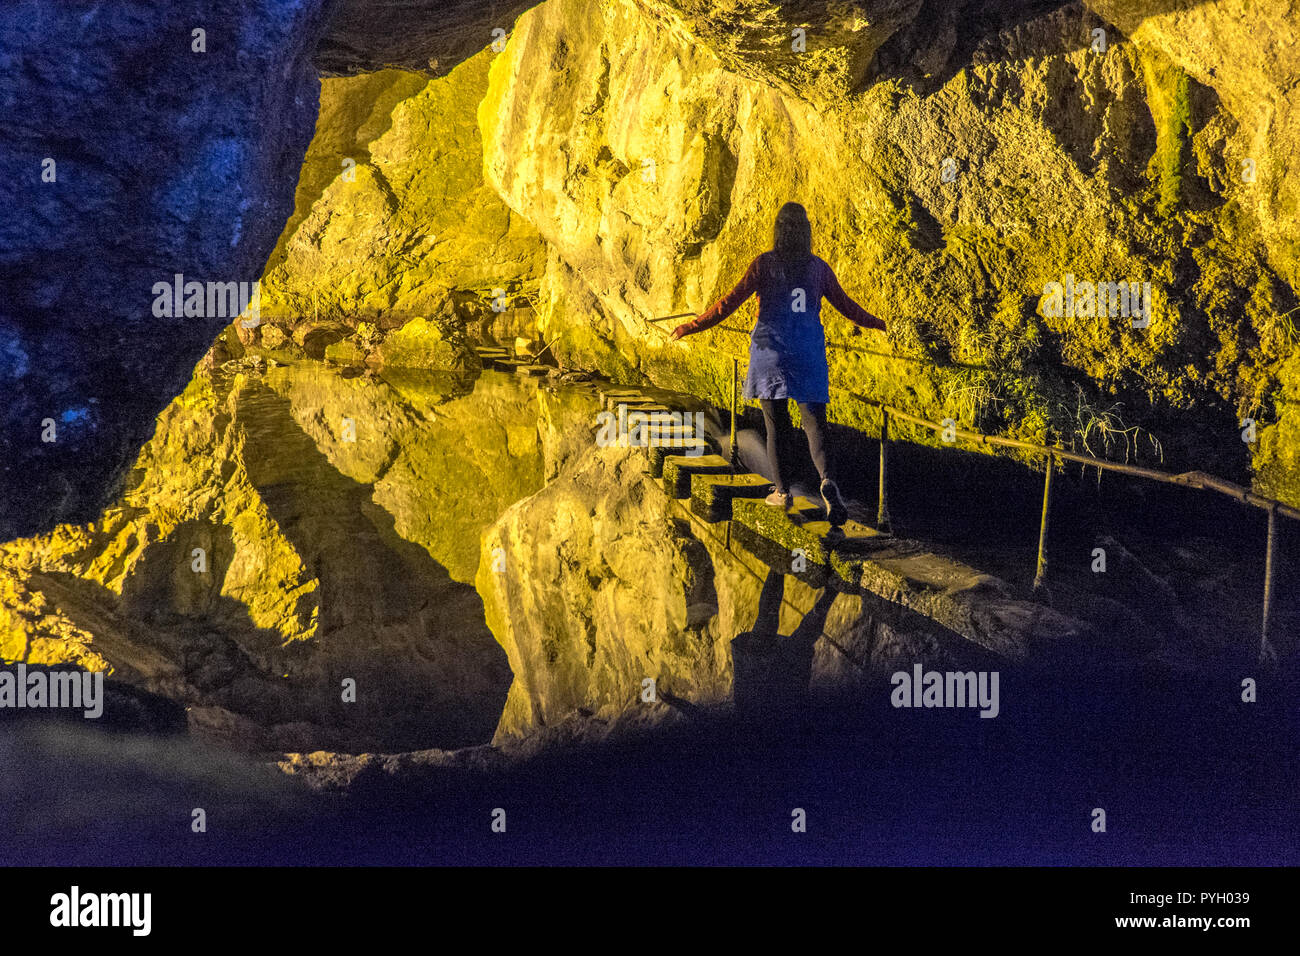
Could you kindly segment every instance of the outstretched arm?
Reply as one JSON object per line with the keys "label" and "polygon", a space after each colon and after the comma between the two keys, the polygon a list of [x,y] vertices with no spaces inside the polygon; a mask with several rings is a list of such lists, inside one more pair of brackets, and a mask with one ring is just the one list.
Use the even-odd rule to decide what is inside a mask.
{"label": "outstretched arm", "polygon": [[755,258],[738,284],[705,312],[692,321],[677,327],[671,335],[674,340],[709,328],[722,322],[728,317],[757,290],[759,279],[759,259]]}
{"label": "outstretched arm", "polygon": [[844,292],[831,268],[827,264],[824,275],[823,295],[836,309],[857,326],[882,330],[886,328],[884,321],[865,310]]}

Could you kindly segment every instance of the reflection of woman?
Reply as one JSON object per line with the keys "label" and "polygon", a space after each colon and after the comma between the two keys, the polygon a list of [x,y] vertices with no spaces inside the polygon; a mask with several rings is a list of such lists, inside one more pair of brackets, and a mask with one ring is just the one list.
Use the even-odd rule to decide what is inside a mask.
{"label": "reflection of woman", "polygon": [[740,634],[732,641],[733,663],[733,697],[737,710],[743,714],[773,716],[778,718],[797,717],[809,688],[815,645],[822,635],[824,624],[838,593],[831,588],[824,588],[813,606],[787,638],[779,635],[779,619],[785,584],[785,575],[770,568],[760,594],[755,622],[750,631]]}
{"label": "reflection of woman", "polygon": [[764,415],[767,447],[774,485],[766,503],[787,509],[792,502],[779,457],[779,435],[789,428],[788,399],[798,403],[812,458],[821,478],[821,495],[830,522],[840,524],[847,514],[833,477],[826,445],[826,408],[829,398],[825,337],[819,314],[823,296],[855,325],[883,330],[885,323],[862,308],[843,291],[828,263],[811,253],[811,228],[805,209],[797,203],[785,203],[776,216],[773,248],[754,259],[739,284],[703,314],[673,330],[674,340],[721,323],[753,293],[759,294],[759,314],[751,336],[749,365],[743,392],[745,399],[758,399]]}

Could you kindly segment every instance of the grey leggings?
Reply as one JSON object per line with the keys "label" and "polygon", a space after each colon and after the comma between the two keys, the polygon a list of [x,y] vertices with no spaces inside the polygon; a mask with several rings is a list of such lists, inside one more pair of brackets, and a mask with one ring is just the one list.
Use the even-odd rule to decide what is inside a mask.
{"label": "grey leggings", "polygon": [[[789,491],[783,477],[781,449],[782,437],[791,431],[791,422],[787,400],[760,399],[765,425],[768,458],[773,471],[772,480],[779,491]],[[807,436],[809,452],[822,480],[832,477],[829,470],[826,434],[826,404],[798,402],[803,428]]]}

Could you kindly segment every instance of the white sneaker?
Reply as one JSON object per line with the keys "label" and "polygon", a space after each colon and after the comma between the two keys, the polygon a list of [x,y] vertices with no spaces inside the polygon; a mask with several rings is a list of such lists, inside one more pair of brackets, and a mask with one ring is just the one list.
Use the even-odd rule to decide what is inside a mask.
{"label": "white sneaker", "polygon": [[827,479],[821,482],[820,490],[824,505],[827,519],[832,525],[841,525],[848,519],[847,509],[836,485],[833,480]]}
{"label": "white sneaker", "polygon": [[774,485],[771,492],[765,499],[765,503],[770,506],[776,507],[780,507],[787,510],[792,506],[793,500],[792,494],[788,492],[779,492]]}

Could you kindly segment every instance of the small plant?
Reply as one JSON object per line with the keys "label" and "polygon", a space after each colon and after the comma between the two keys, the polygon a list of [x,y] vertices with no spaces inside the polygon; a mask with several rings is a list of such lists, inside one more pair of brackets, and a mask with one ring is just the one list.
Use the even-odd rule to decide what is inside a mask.
{"label": "small plant", "polygon": [[997,376],[974,370],[962,370],[951,375],[944,386],[945,394],[944,408],[959,421],[966,422],[978,427],[982,417],[992,406],[1004,402],[996,387]]}
{"label": "small plant", "polygon": [[908,316],[888,323],[887,335],[895,353],[901,355],[936,363],[940,355],[939,343],[940,337],[937,331],[927,319],[914,316]]}
{"label": "small plant", "polygon": [[1293,317],[1295,313],[1300,312],[1300,307],[1284,313],[1273,316],[1266,322],[1266,332],[1280,339],[1285,346],[1292,347],[1300,342],[1300,332],[1297,328],[1296,321]]}
{"label": "small plant", "polygon": [[1070,441],[1072,450],[1078,450],[1080,446],[1085,453],[1097,458],[1110,458],[1112,448],[1123,447],[1125,464],[1137,457],[1144,440],[1149,445],[1159,460],[1163,462],[1163,448],[1158,438],[1140,427],[1126,425],[1119,414],[1121,404],[1117,403],[1106,409],[1100,409],[1085,401],[1082,390],[1078,388],[1075,408],[1073,412],[1073,434]]}
{"label": "small plant", "polygon": [[956,346],[957,358],[961,361],[979,364],[988,362],[996,355],[997,338],[990,328],[978,328],[972,323],[966,323],[959,328],[956,338]]}

